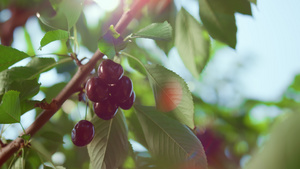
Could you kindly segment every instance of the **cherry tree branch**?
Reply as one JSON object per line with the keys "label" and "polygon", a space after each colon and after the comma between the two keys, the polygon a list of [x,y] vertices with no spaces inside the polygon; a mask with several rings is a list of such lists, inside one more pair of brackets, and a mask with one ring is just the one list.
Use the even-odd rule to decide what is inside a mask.
{"label": "cherry tree branch", "polygon": [[[48,110],[44,110],[35,120],[25,131],[26,133],[32,136],[44,126],[50,119],[60,108],[63,103],[74,93],[77,91],[77,90],[86,79],[86,78],[90,73],[93,69],[97,62],[99,60],[105,55],[98,50],[97,50],[87,64],[80,66],[78,70],[75,74],[70,81],[54,99],[51,104],[56,105],[54,109]],[[126,28],[130,22],[150,0],[136,0],[132,5],[130,10],[124,12],[120,19],[115,27],[116,31],[121,34]],[[16,138],[16,139],[4,147],[1,148],[0,153],[0,166],[2,166],[13,154],[19,150],[23,141],[21,138]]]}

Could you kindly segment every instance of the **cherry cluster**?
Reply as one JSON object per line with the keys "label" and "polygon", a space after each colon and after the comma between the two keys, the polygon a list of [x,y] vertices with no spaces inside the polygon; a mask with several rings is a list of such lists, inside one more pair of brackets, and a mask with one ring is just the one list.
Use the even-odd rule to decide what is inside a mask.
{"label": "cherry cluster", "polygon": [[87,97],[93,102],[94,102],[93,106],[95,114],[99,117],[104,120],[109,120],[115,116],[119,107],[125,110],[127,110],[131,108],[135,100],[135,94],[133,88],[132,81],[128,77],[123,75],[124,71],[121,65],[111,60],[107,59],[100,63],[98,70],[98,77],[93,77],[88,80],[85,87]]}
{"label": "cherry cluster", "polygon": [[[109,120],[115,116],[117,112],[119,107],[123,109],[127,110],[131,108],[135,100],[135,94],[133,88],[132,81],[127,76],[123,76],[124,71],[121,65],[114,62],[112,60],[106,59],[100,63],[98,70],[98,77],[93,77],[88,80],[85,87],[87,97],[93,102],[94,102],[93,106],[95,114],[99,117],[104,120]],[[73,129],[71,134],[72,138],[72,142],[77,146],[84,146],[88,144],[92,141],[95,132],[94,127],[92,123],[86,120],[82,120],[77,123]]]}

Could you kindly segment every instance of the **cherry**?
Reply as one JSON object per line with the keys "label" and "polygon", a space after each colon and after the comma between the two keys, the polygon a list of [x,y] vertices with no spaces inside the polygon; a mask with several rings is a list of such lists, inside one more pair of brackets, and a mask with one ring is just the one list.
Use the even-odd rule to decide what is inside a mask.
{"label": "cherry", "polygon": [[111,60],[107,59],[103,61],[102,61],[99,66],[98,69],[98,74],[99,78],[106,82],[108,84],[114,84],[118,82],[118,80],[120,80],[123,75],[124,71],[121,65]]}
{"label": "cherry", "polygon": [[130,96],[132,95],[133,89],[132,81],[127,76],[123,76],[117,83],[116,85],[110,87],[109,89],[112,97],[116,99],[118,103],[122,103],[129,99]]}
{"label": "cherry", "polygon": [[88,99],[94,102],[99,102],[108,98],[109,94],[108,91],[108,87],[104,82],[99,79],[101,78],[95,77],[91,77],[87,82],[85,88]]}
{"label": "cherry", "polygon": [[108,98],[108,99],[101,102],[95,102],[93,106],[95,114],[99,117],[104,120],[109,120],[115,116],[117,112],[118,108],[118,106],[114,100],[112,99],[114,98]]}
{"label": "cherry", "polygon": [[78,122],[74,127],[71,134],[73,144],[80,147],[85,146],[91,142],[93,138],[95,133],[93,124],[90,122],[86,120],[82,120]]}
{"label": "cherry", "polygon": [[136,98],[135,92],[132,92],[132,93],[129,99],[128,98],[125,102],[121,103],[120,104],[120,108],[125,109],[123,110],[128,110],[132,107],[134,102],[135,102],[135,96]]}

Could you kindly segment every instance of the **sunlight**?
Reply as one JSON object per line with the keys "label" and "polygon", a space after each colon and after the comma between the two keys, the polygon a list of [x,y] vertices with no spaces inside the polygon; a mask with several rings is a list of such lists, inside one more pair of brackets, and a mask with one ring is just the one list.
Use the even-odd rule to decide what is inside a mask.
{"label": "sunlight", "polygon": [[100,5],[96,5],[92,4],[94,5],[88,5],[84,7],[83,11],[85,15],[87,23],[90,27],[97,27],[99,23],[99,20],[104,18],[105,16],[105,11],[101,10],[102,9],[98,6]]}
{"label": "sunlight", "polygon": [[5,22],[10,19],[11,15],[11,11],[7,9],[2,9],[4,10],[0,11],[0,22]]}
{"label": "sunlight", "polygon": [[120,1],[121,0],[108,0],[110,1],[106,0],[94,0],[101,8],[107,11],[112,11],[119,5]]}

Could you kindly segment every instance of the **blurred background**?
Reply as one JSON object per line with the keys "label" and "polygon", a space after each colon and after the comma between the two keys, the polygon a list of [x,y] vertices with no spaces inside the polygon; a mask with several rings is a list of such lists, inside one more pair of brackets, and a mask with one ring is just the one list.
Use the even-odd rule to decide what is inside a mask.
{"label": "blurred background", "polygon": [[[201,141],[205,149],[210,168],[223,169],[244,168],[248,162],[252,161],[250,168],[254,168],[262,161],[256,160],[256,151],[273,138],[278,136],[278,128],[271,130],[276,123],[282,126],[280,133],[291,133],[299,127],[293,117],[298,111],[300,96],[300,69],[299,43],[300,35],[300,10],[300,1],[296,0],[281,1],[277,0],[258,0],[256,5],[252,4],[252,16],[236,14],[237,34],[237,45],[235,50],[217,41],[212,40],[211,44],[210,59],[199,79],[194,78],[183,64],[177,50],[171,42],[169,47],[164,48],[153,40],[139,39],[125,50],[139,58],[161,64],[180,75],[187,83],[193,95],[195,106],[195,121],[197,125],[196,134]],[[18,12],[6,8],[14,2],[26,10],[19,12],[17,19],[26,21],[24,26],[18,26],[13,29],[13,40],[11,46],[32,56],[37,55],[41,57],[52,57],[58,60],[62,58],[51,54],[56,53],[64,54],[68,52],[66,45],[59,41],[55,41],[39,50],[41,38],[50,28],[42,24],[36,16],[36,12],[28,14],[28,20],[20,17],[24,12],[44,3],[40,0],[29,0],[25,2],[1,0],[0,23],[2,25]],[[85,1],[83,12],[77,24],[79,46],[76,51],[80,59],[86,57],[85,63],[92,56],[97,47],[97,40],[110,24],[114,24],[121,15],[128,2],[119,0],[96,0],[94,1]],[[54,145],[45,142],[45,150],[51,154],[54,163],[72,168],[85,168],[88,164],[88,156],[85,149],[74,147],[70,138],[70,132],[76,122],[84,118],[86,104],[77,101],[75,96],[66,101],[62,108],[40,132],[56,129],[61,130],[64,140],[64,145]],[[201,22],[199,15],[199,5],[197,0],[165,0],[160,2],[154,0],[147,11],[143,11],[148,15],[138,20],[134,20],[129,26],[130,31],[135,31],[152,22],[160,22],[167,20],[174,27],[176,13],[183,7],[197,20]],[[67,63],[40,75],[41,91],[32,99],[39,100],[46,98],[49,102],[71,78],[77,68],[74,63]],[[122,64],[133,81],[138,104],[151,105],[155,104],[152,91],[145,77],[129,63],[127,59],[123,59]],[[1,125],[1,136],[7,140],[15,139],[22,130],[18,124],[14,125]],[[25,128],[29,126],[40,111],[36,109],[22,115],[22,123]],[[131,141],[135,151],[143,153],[148,151],[131,136]],[[262,154],[277,154],[267,150],[282,146],[284,141],[278,141],[267,148]],[[22,66],[29,62],[31,58],[27,58],[12,66]],[[296,133],[285,135],[290,140],[299,140]],[[132,128],[131,110],[127,112],[129,127]],[[294,147],[298,151],[292,152],[292,156],[299,155],[299,147]],[[87,155],[83,159],[81,153],[72,153],[75,150]],[[291,166],[297,168],[298,163],[294,164],[292,160]],[[277,167],[286,164],[279,161]],[[158,8],[157,4],[164,4]]]}

